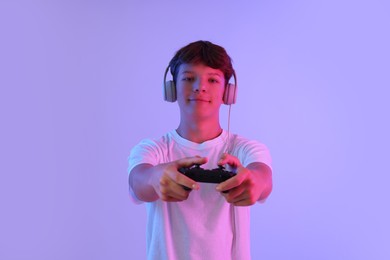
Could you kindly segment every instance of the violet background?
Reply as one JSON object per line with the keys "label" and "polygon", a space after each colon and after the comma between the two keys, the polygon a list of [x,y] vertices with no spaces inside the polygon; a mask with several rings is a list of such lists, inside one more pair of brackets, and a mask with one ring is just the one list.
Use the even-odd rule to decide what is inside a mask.
{"label": "violet background", "polygon": [[[233,59],[239,84],[238,103],[232,107],[231,130],[247,137],[257,139],[268,145],[273,156],[274,190],[266,204],[252,206],[252,259],[390,259],[389,166],[389,70],[389,48],[389,1],[203,1],[6,1],[0,1],[0,69],[1,171],[0,194],[0,259],[145,259],[145,208],[131,203],[128,197],[127,178],[127,157],[132,146],[145,137],[157,137],[178,126],[178,105],[166,103],[162,98],[163,72],[175,51],[189,42],[201,39],[210,40],[225,47]],[[223,107],[221,113],[222,125],[227,125],[227,107]]]}

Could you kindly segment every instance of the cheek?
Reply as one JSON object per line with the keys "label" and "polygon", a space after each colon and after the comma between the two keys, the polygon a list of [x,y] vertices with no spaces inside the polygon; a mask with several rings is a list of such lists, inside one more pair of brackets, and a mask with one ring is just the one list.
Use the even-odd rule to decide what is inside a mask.
{"label": "cheek", "polygon": [[183,86],[178,86],[180,87],[176,87],[176,89],[177,99],[181,99],[186,98],[184,97],[188,95],[188,91],[185,87],[184,89]]}
{"label": "cheek", "polygon": [[188,88],[185,88],[184,86],[180,86],[176,88],[176,90],[177,100],[179,104],[183,104],[187,102],[187,99],[190,94],[188,93],[190,92]]}
{"label": "cheek", "polygon": [[176,92],[179,94],[184,94],[188,93],[191,89],[191,85],[180,82],[176,84]]}
{"label": "cheek", "polygon": [[216,96],[218,96],[218,99],[222,101],[223,100],[224,92],[225,88],[223,87],[222,87],[217,91]]}

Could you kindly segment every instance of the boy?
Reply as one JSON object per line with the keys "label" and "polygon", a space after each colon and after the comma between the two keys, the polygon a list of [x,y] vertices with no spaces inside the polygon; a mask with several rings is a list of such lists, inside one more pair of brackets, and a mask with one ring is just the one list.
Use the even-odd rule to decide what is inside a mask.
{"label": "boy", "polygon": [[[173,102],[177,100],[180,112],[180,122],[178,128],[155,140],[145,139],[132,149],[129,159],[129,183],[131,196],[138,202],[146,202],[148,216],[147,225],[147,259],[250,259],[249,224],[249,206],[258,201],[264,201],[269,195],[272,189],[271,160],[268,150],[263,144],[230,134],[221,128],[219,118],[219,108],[224,103],[229,105],[235,102],[236,86],[228,83],[230,78],[235,75],[230,58],[224,48],[207,41],[198,41],[189,44],[178,51],[169,63],[165,76],[170,68],[174,81],[165,83],[166,100]],[[190,167],[197,164],[206,169],[212,169],[224,165],[228,166],[236,172],[235,176],[219,184],[198,183],[178,171],[182,167]]]}

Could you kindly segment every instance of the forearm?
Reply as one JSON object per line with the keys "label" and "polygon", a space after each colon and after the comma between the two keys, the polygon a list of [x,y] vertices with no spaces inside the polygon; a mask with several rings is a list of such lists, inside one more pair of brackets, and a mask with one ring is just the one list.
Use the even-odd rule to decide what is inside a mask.
{"label": "forearm", "polygon": [[155,180],[156,176],[156,167],[149,164],[141,164],[133,168],[129,175],[129,184],[138,199],[145,202],[151,202],[157,200],[159,197],[154,188],[153,184]]}

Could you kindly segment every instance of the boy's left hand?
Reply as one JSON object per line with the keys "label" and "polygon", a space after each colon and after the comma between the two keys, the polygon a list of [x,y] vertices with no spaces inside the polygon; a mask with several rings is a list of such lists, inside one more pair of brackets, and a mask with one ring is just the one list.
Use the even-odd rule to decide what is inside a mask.
{"label": "boy's left hand", "polygon": [[241,162],[234,156],[224,153],[217,165],[223,165],[227,164],[236,169],[237,175],[217,185],[216,189],[225,197],[226,201],[235,205],[236,206],[246,206],[253,205],[256,201],[264,199],[270,194],[272,187],[272,182],[271,171],[269,167],[263,163],[257,162],[249,164],[246,168],[242,166]]}

